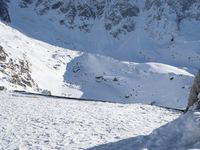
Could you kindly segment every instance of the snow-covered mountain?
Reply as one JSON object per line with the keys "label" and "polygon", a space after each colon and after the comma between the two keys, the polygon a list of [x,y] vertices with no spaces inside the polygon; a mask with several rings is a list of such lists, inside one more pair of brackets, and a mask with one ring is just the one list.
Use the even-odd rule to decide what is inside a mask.
{"label": "snow-covered mountain", "polygon": [[177,108],[185,108],[187,103],[187,99],[193,77],[192,74],[182,69],[168,65],[159,63],[139,63],[120,61],[107,56],[103,56],[95,54],[84,53],[50,45],[46,43],[30,38],[12,28],[0,23],[0,31],[2,36],[0,38],[1,47],[0,56],[0,72],[0,84],[7,87],[9,89],[17,89],[41,92],[43,90],[48,90],[52,92],[52,94],[93,99],[101,99],[114,102],[129,103],[133,103],[135,102],[153,104]]}
{"label": "snow-covered mountain", "polygon": [[15,0],[8,3],[11,22],[12,26],[24,32],[28,35],[37,39],[59,46],[76,50],[100,54],[113,57],[117,59],[129,61],[144,62],[149,61],[166,63],[172,65],[180,67],[198,68],[200,58],[199,53],[199,40],[200,22],[199,24],[200,14],[199,8],[200,6],[200,2],[197,0],[140,0],[80,0],[73,1],[69,0],[61,0],[57,1],[53,0]]}
{"label": "snow-covered mountain", "polygon": [[[89,149],[93,150],[108,149],[130,150],[135,149],[195,149],[200,147],[199,137],[200,117],[199,110],[195,110],[195,106],[183,115],[177,110],[186,108],[189,93],[195,74],[199,68],[200,60],[200,0],[194,0],[0,0],[0,135],[0,149]],[[151,105],[165,106],[163,108]],[[169,121],[173,122],[161,126]],[[12,90],[21,90],[17,92]]]}
{"label": "snow-covered mountain", "polygon": [[77,97],[100,99],[124,103],[141,102],[179,108],[183,108],[186,106],[188,94],[193,79],[193,75],[199,67],[200,57],[200,38],[199,33],[200,29],[199,12],[200,2],[197,0],[175,0],[177,1],[168,0],[79,0],[74,1],[68,0],[14,0],[16,1],[1,0],[0,13],[0,17],[5,22],[0,24],[0,32],[2,36],[0,37],[1,53],[3,60],[1,60],[1,79],[2,85],[6,85],[10,89],[20,89],[40,91],[44,89],[50,90],[53,94]]}

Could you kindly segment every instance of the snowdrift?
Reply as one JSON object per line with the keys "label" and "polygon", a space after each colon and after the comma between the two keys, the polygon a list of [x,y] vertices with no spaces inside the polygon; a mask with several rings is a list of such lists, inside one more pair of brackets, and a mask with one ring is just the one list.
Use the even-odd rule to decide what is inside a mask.
{"label": "snowdrift", "polygon": [[119,141],[114,143],[110,143],[103,145],[102,145],[88,149],[89,150],[103,150],[105,149],[114,150],[118,149],[123,150],[133,150],[131,149],[138,150],[144,149],[151,150],[161,149],[164,150],[170,150],[168,149],[175,150],[196,149],[200,149],[200,111],[191,111],[173,121],[153,131],[150,135],[146,136],[140,136],[127,139]]}

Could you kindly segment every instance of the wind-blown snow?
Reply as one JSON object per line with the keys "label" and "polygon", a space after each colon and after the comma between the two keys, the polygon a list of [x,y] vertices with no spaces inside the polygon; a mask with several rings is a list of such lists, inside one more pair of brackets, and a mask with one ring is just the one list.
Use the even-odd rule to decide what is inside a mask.
{"label": "wind-blown snow", "polygon": [[66,149],[73,150],[90,148],[99,145],[141,135],[148,135],[153,129],[157,128],[166,123],[173,120],[178,117],[180,113],[153,106],[144,105],[142,104],[126,104],[128,105],[94,102],[85,102],[60,99],[47,98],[34,96],[28,96],[17,94],[0,92],[0,148],[8,150],[15,149]]}

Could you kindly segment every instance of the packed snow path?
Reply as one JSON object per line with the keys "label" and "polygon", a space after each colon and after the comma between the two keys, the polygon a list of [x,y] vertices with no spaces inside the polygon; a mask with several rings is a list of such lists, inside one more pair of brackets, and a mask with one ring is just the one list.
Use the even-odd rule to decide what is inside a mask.
{"label": "packed snow path", "polygon": [[0,92],[0,149],[12,150],[15,149],[65,149],[71,150],[76,149],[85,149],[104,144],[140,135],[146,135],[151,133],[155,129],[173,120],[178,117],[180,113],[153,106],[151,106],[140,104],[116,104],[96,102],[85,102],[68,100],[56,99],[33,96],[28,96],[11,93],[4,93]]}

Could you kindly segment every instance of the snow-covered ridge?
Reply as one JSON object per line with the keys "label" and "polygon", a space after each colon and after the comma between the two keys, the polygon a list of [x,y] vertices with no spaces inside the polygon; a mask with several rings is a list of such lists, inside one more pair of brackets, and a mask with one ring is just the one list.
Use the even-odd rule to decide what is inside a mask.
{"label": "snow-covered ridge", "polygon": [[[61,95],[66,96],[99,99],[103,99],[109,101],[124,103],[145,103],[184,109],[186,107],[188,94],[194,76],[185,70],[160,63],[142,63],[124,62],[108,57],[95,54],[84,53],[61,48],[62,47],[56,47],[40,41],[30,38],[16,30],[0,22],[0,31],[2,35],[0,38],[0,44],[8,56],[14,60],[24,60],[24,55],[29,64],[28,75],[30,74],[31,80],[36,87],[28,85],[23,82],[27,77],[22,74],[20,77],[20,82],[15,83],[11,82],[13,77],[9,69],[1,70],[0,85],[5,86],[9,89],[19,89],[39,92],[43,90],[49,90],[55,95]],[[1,65],[3,65],[5,61],[0,61]],[[22,82],[24,86],[20,86]]]}
{"label": "snow-covered ridge", "polygon": [[113,57],[113,58],[125,61],[144,62],[157,62],[167,64],[178,67],[187,67],[190,71],[195,72],[199,65],[200,57],[200,53],[199,49],[200,45],[200,37],[198,33],[200,32],[199,9],[199,1],[178,0],[174,1],[168,0],[143,0],[139,1],[121,0],[113,1],[115,0],[89,0],[83,1],[79,0],[73,1],[68,0],[66,1],[61,0],[59,1],[33,0],[27,1],[17,0],[8,2],[8,9],[11,21],[10,27],[11,26],[21,31],[31,37],[51,44],[57,46],[80,51],[93,53]]}

